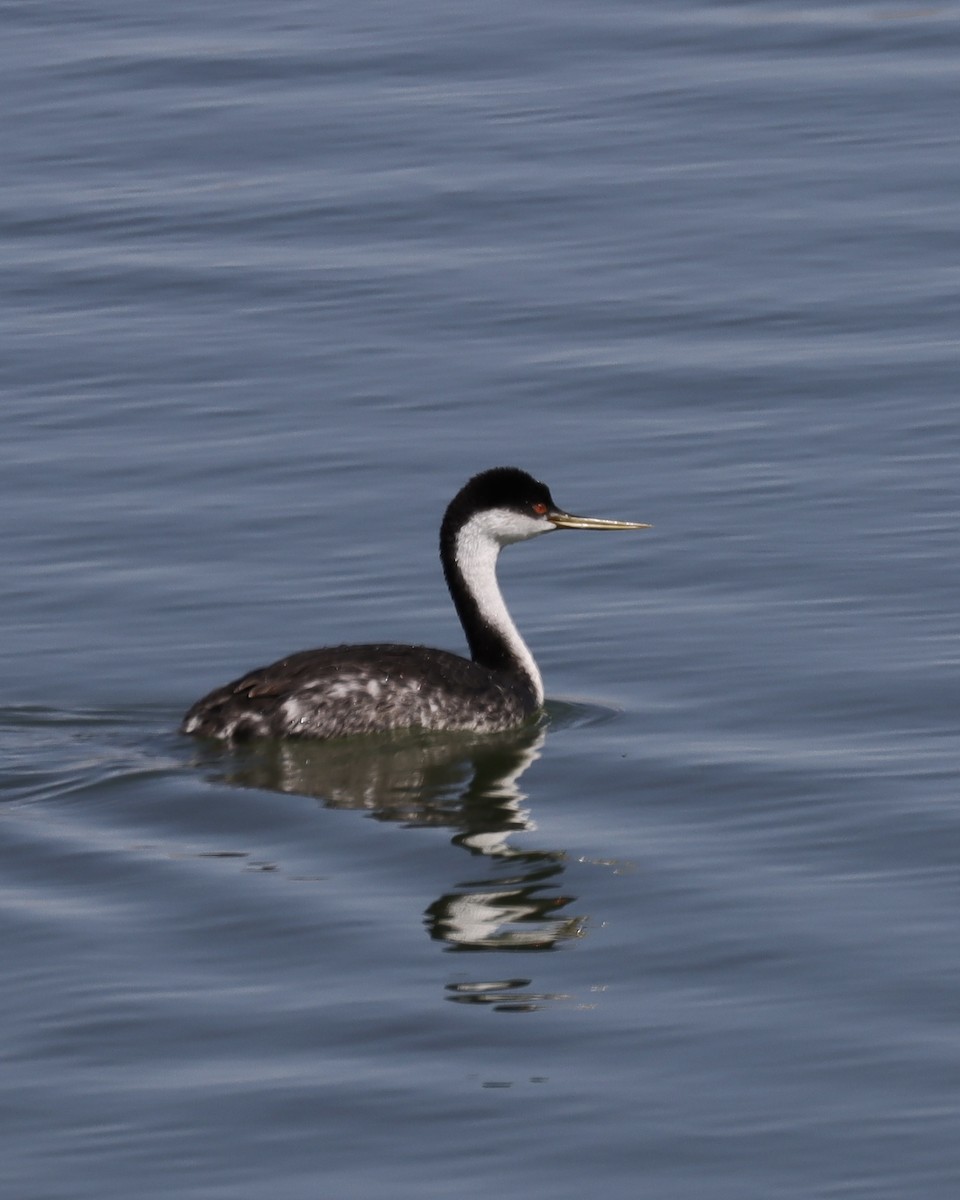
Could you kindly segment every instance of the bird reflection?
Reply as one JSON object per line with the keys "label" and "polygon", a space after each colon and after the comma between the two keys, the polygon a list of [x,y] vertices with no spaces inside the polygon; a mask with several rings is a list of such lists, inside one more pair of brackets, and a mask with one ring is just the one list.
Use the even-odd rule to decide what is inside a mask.
{"label": "bird reflection", "polygon": [[[542,725],[507,733],[486,735],[405,733],[322,742],[292,741],[259,742],[229,751],[211,749],[206,765],[217,765],[217,774],[232,785],[318,797],[328,808],[360,810],[379,820],[416,828],[444,827],[456,830],[451,843],[491,869],[455,884],[426,908],[425,923],[429,936],[456,951],[531,951],[552,949],[561,941],[583,935],[584,920],[565,913],[573,898],[558,891],[566,860],[563,851],[514,846],[512,838],[536,829],[518,781],[539,756],[547,733]],[[540,997],[479,983],[451,985],[452,999],[514,1007],[535,1006]]]}

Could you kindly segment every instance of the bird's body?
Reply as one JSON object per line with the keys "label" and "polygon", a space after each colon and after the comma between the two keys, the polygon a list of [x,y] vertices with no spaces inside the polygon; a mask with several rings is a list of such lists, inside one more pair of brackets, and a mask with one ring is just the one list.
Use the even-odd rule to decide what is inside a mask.
{"label": "bird's body", "polygon": [[190,710],[183,725],[186,732],[228,739],[262,736],[303,736],[325,738],[411,727],[435,730],[494,732],[518,726],[541,707],[534,692],[513,679],[450,652],[426,647],[395,644],[341,645],[304,651],[248,673],[207,696]]}
{"label": "bird's body", "polygon": [[448,506],[441,529],[441,558],[447,583],[470,646],[471,659],[428,647],[390,644],[344,645],[300,652],[248,673],[197,701],[185,715],[182,732],[226,740],[260,737],[336,737],[415,727],[431,730],[496,732],[520,726],[543,707],[543,686],[535,661],[509,616],[496,580],[496,562],[501,546],[560,528],[609,529],[642,528],[639,524],[574,517],[557,509],[546,486],[516,468],[496,468],[473,477]]}

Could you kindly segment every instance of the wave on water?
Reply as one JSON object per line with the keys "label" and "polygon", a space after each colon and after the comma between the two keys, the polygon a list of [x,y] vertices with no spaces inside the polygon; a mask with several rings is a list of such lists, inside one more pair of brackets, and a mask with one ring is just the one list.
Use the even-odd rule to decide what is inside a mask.
{"label": "wave on water", "polygon": [[7,804],[33,803],[73,796],[88,789],[101,788],[118,779],[181,767],[182,761],[174,757],[173,721],[168,713],[159,711],[91,709],[67,710],[38,705],[0,707],[0,802]]}

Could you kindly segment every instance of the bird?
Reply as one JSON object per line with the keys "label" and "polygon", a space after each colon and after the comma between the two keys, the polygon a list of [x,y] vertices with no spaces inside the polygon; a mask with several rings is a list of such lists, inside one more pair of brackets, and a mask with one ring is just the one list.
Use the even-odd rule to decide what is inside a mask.
{"label": "bird", "polygon": [[440,528],[440,555],[444,576],[469,646],[470,658],[426,646],[385,643],[333,646],[299,652],[248,672],[196,701],[186,713],[180,727],[183,733],[233,743],[259,738],[304,738],[327,739],[405,729],[481,733],[495,733],[519,727],[539,714],[544,704],[543,682],[537,664],[508,612],[497,581],[496,564],[502,547],[561,529],[624,530],[651,528],[643,523],[575,516],[557,507],[547,485],[516,467],[496,467],[472,476],[448,505]]}

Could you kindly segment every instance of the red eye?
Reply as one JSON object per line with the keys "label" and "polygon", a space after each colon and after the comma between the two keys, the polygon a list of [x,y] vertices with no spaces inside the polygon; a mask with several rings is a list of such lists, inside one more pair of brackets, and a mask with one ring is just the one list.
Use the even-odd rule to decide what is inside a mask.
{"label": "red eye", "polygon": [[532,505],[534,513],[541,515],[545,514],[548,510],[548,506],[542,502],[538,502]]}

